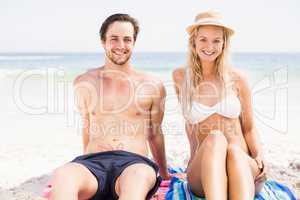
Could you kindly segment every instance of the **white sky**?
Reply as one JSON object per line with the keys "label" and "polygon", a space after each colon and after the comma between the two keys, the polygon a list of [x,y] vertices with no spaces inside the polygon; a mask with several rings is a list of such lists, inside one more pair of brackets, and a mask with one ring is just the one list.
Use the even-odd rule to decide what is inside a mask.
{"label": "white sky", "polygon": [[232,46],[233,51],[270,52],[288,52],[295,51],[300,52],[300,28],[299,24],[300,18],[300,0],[253,0],[249,1],[235,0],[187,0],[183,1],[161,0],[152,0],[146,1],[136,0],[49,0],[0,0],[0,52],[93,52],[102,51],[99,40],[98,31],[103,20],[111,14],[118,12],[128,13],[140,21],[141,31],[136,46],[136,51],[185,51],[187,44],[187,35],[184,28],[193,21],[195,15],[200,11],[211,9],[222,12],[226,19],[233,24],[236,30],[236,34],[233,39]]}

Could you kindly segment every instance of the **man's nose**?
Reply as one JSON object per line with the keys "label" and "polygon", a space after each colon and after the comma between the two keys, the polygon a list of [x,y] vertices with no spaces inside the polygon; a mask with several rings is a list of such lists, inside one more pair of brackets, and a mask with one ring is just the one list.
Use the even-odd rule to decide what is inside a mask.
{"label": "man's nose", "polygon": [[124,48],[125,44],[123,40],[118,40],[117,46],[120,48]]}

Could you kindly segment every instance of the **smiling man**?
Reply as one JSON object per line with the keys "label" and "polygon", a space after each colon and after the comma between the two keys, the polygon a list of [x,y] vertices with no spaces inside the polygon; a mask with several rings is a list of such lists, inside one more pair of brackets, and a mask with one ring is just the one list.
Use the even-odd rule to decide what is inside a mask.
{"label": "smiling man", "polygon": [[[114,14],[106,19],[102,25],[100,31],[101,42],[105,52],[105,64],[101,67],[90,70],[76,78],[74,85],[78,108],[83,120],[83,154],[65,165],[55,170],[53,178],[53,190],[51,196],[52,200],[99,199],[108,200],[112,199],[133,200],[149,199],[156,191],[160,182],[158,172],[163,179],[169,179],[166,162],[164,140],[161,129],[161,124],[164,112],[165,89],[160,81],[133,68],[130,63],[131,54],[135,44],[139,30],[138,21],[126,14]],[[147,158],[148,154],[147,141],[156,163]]]}

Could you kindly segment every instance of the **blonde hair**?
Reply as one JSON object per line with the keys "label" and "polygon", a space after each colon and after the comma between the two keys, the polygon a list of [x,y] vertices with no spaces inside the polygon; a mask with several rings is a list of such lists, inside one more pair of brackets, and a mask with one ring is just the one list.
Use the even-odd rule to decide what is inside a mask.
{"label": "blonde hair", "polygon": [[[197,36],[200,25],[190,33],[189,40],[188,48],[187,63],[184,80],[180,94],[180,99],[182,107],[183,114],[187,120],[190,112],[192,99],[196,89],[200,84],[203,79],[203,66],[201,65],[201,61],[196,51],[196,47],[195,40]],[[226,93],[226,83],[230,82],[229,75],[229,68],[230,68],[228,56],[229,56],[229,45],[230,33],[223,27],[223,40],[224,40],[222,53],[216,58],[215,65],[215,74],[217,78],[221,81],[222,85],[222,89],[221,97]]]}

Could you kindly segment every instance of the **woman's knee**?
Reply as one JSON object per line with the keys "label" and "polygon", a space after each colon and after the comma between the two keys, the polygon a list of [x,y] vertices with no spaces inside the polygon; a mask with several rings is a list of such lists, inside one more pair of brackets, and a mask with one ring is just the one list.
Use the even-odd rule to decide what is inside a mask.
{"label": "woman's knee", "polygon": [[234,162],[234,163],[238,162],[243,161],[243,157],[244,157],[243,155],[244,153],[240,146],[236,145],[238,144],[229,143],[227,149],[227,161],[230,162]]}
{"label": "woman's knee", "polygon": [[209,134],[204,140],[201,145],[202,148],[202,145],[204,149],[206,149],[210,151],[215,150],[220,152],[222,151],[226,151],[227,147],[228,144],[226,139],[224,135],[220,132],[216,134]]}

